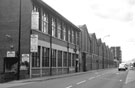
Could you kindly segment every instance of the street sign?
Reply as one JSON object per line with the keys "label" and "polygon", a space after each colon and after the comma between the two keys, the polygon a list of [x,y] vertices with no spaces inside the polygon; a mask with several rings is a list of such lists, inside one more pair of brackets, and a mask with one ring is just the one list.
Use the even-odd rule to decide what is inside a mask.
{"label": "street sign", "polygon": [[38,52],[38,35],[36,34],[32,34],[31,37],[31,47],[30,51],[33,52]]}
{"label": "street sign", "polygon": [[29,54],[22,54],[22,62],[26,62],[25,61],[29,62]]}
{"label": "street sign", "polygon": [[7,51],[7,57],[15,57],[15,51]]}

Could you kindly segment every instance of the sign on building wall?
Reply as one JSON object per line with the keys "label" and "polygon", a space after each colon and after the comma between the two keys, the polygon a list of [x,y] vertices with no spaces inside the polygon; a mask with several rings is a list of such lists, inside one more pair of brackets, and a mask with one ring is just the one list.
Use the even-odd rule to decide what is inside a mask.
{"label": "sign on building wall", "polygon": [[22,59],[21,63],[20,70],[28,70],[29,66],[29,54],[22,54]]}
{"label": "sign on building wall", "polygon": [[31,29],[33,29],[38,30],[39,28],[39,12],[32,12],[31,19]]}
{"label": "sign on building wall", "polygon": [[30,51],[33,52],[38,52],[38,35],[34,34],[32,34],[31,37],[31,47]]}
{"label": "sign on building wall", "polygon": [[15,51],[7,51],[7,57],[15,57]]}
{"label": "sign on building wall", "polygon": [[26,62],[24,61],[29,62],[29,54],[22,54],[22,62]]}

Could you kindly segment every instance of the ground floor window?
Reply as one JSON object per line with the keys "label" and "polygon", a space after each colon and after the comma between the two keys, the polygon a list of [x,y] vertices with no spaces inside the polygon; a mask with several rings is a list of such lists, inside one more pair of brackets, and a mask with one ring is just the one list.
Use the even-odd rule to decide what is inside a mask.
{"label": "ground floor window", "polygon": [[67,52],[63,52],[63,66],[66,67],[67,65]]}
{"label": "ground floor window", "polygon": [[56,50],[53,49],[52,52],[52,66],[55,67],[56,67]]}
{"label": "ground floor window", "polygon": [[39,45],[38,47],[38,52],[33,52],[32,55],[32,67],[39,67],[40,65],[40,51],[41,47]]}
{"label": "ground floor window", "polygon": [[45,67],[49,67],[49,48],[42,47],[42,66]]}
{"label": "ground floor window", "polygon": [[69,53],[68,56],[68,66],[71,67],[71,53]]}
{"label": "ground floor window", "polygon": [[62,51],[58,51],[58,67],[62,67]]}

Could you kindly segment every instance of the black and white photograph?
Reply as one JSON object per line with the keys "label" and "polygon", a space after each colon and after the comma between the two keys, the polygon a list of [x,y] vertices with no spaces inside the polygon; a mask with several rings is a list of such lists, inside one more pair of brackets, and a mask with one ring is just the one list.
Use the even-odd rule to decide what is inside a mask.
{"label": "black and white photograph", "polygon": [[0,88],[135,88],[135,0],[0,0]]}

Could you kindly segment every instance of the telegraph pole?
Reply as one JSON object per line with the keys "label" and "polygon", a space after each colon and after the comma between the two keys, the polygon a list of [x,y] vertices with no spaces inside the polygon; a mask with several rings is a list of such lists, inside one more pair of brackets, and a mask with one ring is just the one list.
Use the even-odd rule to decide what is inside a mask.
{"label": "telegraph pole", "polygon": [[18,63],[17,76],[17,80],[21,79],[20,78],[20,66],[21,54],[20,50],[21,46],[21,0],[20,0],[19,5],[20,6],[19,9],[19,28],[18,41],[18,53],[17,51],[18,59]]}

